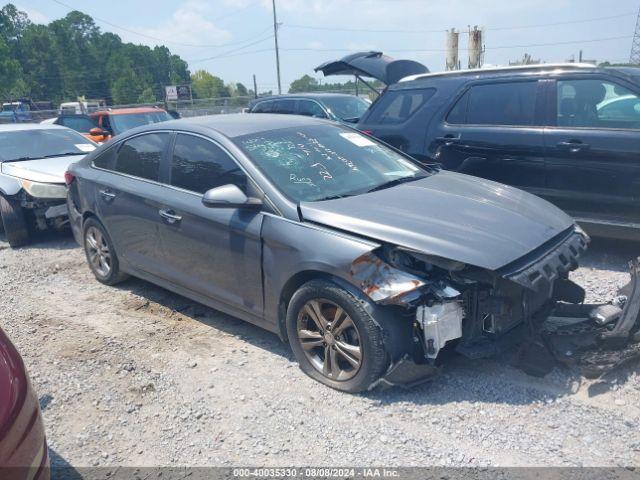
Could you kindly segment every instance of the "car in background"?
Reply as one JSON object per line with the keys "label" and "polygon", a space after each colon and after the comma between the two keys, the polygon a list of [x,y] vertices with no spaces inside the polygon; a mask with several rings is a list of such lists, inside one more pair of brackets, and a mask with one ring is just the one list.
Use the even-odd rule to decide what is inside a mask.
{"label": "car in background", "polygon": [[2,227],[10,247],[18,247],[28,243],[33,230],[62,229],[68,221],[64,175],[69,165],[96,148],[95,144],[80,134],[68,128],[56,125],[30,124],[16,124],[12,125],[0,125],[0,214]]}
{"label": "car in background", "polygon": [[421,160],[440,163],[445,169],[481,177],[520,188],[546,199],[569,213],[592,235],[640,240],[640,90],[640,67],[597,67],[592,65],[570,63],[533,65],[413,75],[389,86],[359,122],[358,128]]}
{"label": "car in background", "polygon": [[157,107],[137,107],[133,108],[126,108],[101,110],[90,114],[91,119],[96,123],[96,125],[111,136],[116,136],[130,129],[145,125],[161,122],[174,119],[171,115],[164,110]]}
{"label": "car in background", "polygon": [[98,127],[93,119],[87,115],[77,114],[65,114],[60,116],[41,121],[40,124],[52,124],[64,126],[72,129],[80,133],[88,139],[97,143],[102,143],[109,139],[110,137],[109,133]]}
{"label": "car in background", "polygon": [[369,107],[371,103],[355,95],[328,93],[307,93],[305,94],[287,94],[255,99],[250,102],[248,113],[269,113],[301,115],[355,124]]}
{"label": "car in background", "polygon": [[31,384],[22,358],[6,334],[0,328],[0,477],[4,480],[48,480],[50,476],[50,465],[45,433],[38,397]]}
{"label": "car in background", "polygon": [[27,102],[19,101],[14,102],[6,102],[2,104],[2,109],[0,112],[0,123],[11,123],[28,122],[32,119],[30,106]]}
{"label": "car in background", "polygon": [[106,108],[106,104],[104,100],[84,100],[82,101],[68,102],[64,102],[60,104],[59,110],[59,114],[62,115],[87,114]]}
{"label": "car in background", "polygon": [[640,286],[636,279],[626,299],[604,306],[584,305],[585,291],[567,277],[587,248],[588,237],[567,214],[538,197],[504,185],[424,165],[377,140],[341,123],[294,115],[230,114],[176,120],[130,130],[71,166],[67,176],[69,217],[74,236],[84,248],[88,265],[97,280],[111,286],[133,275],[275,332],[288,341],[303,371],[325,385],[348,392],[364,391],[380,383],[408,383],[433,374],[446,349],[454,349],[472,359],[493,355],[506,348],[541,345],[542,334],[552,327],[563,332],[548,339],[548,354],[578,363],[611,347],[597,364],[606,369],[627,359],[621,351],[629,344],[634,355],[640,354],[634,334],[640,326]]}

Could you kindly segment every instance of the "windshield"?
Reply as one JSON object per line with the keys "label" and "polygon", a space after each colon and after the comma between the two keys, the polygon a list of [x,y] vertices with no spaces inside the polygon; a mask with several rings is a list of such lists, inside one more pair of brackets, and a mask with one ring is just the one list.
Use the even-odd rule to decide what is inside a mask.
{"label": "windshield", "polygon": [[110,115],[111,123],[116,133],[121,133],[129,129],[145,125],[162,122],[167,120],[171,120],[172,118],[168,113],[162,110],[155,112]]}
{"label": "windshield", "polygon": [[294,201],[316,201],[359,194],[403,181],[409,181],[424,177],[428,173],[398,153],[366,136],[343,127],[330,125],[316,125],[304,127],[280,129],[242,136],[236,139],[238,144],[259,169],[288,197]]}
{"label": "windshield", "polygon": [[350,97],[327,97],[322,99],[322,103],[329,108],[334,115],[341,120],[350,119],[359,119],[365,112],[368,108],[370,104],[361,98],[354,96]]}
{"label": "windshield", "polygon": [[75,131],[64,129],[35,129],[33,130],[25,130],[0,132],[0,161],[12,161],[27,160],[66,155],[83,155],[95,149],[96,145]]}

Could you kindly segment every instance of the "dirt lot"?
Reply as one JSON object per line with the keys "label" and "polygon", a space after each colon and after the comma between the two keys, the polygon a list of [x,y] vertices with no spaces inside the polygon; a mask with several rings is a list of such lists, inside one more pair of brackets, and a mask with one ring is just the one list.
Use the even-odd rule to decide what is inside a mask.
{"label": "dirt lot", "polygon": [[[0,323],[20,349],[41,399],[54,465],[90,466],[95,465],[376,465],[399,466],[422,465],[541,465],[640,466],[640,363],[634,364],[600,381],[587,381],[572,371],[556,370],[544,379],[535,379],[509,366],[508,358],[473,362],[455,358],[433,382],[410,390],[393,389],[356,396],[338,393],[312,381],[299,371],[290,351],[276,336],[134,278],[115,288],[102,286],[90,274],[83,255],[70,236],[51,235],[22,250],[10,250],[0,237]],[[639,245],[610,242],[596,243],[575,278],[593,293],[592,299],[608,299],[627,278],[625,262],[640,251]]]}

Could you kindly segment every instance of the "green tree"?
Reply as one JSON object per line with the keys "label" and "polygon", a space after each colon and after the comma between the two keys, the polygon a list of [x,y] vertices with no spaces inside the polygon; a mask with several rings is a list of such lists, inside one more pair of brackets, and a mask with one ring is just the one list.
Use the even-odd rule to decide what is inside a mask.
{"label": "green tree", "polygon": [[152,87],[146,87],[142,92],[138,98],[137,103],[152,103],[156,102],[156,97],[154,93],[154,91]]}
{"label": "green tree", "polygon": [[229,97],[230,93],[228,89],[221,78],[215,76],[204,70],[199,70],[191,74],[191,82],[194,96],[197,98],[210,98]]}
{"label": "green tree", "polygon": [[306,74],[299,79],[292,82],[289,89],[289,93],[309,92],[314,91],[318,89],[318,81],[314,78]]}

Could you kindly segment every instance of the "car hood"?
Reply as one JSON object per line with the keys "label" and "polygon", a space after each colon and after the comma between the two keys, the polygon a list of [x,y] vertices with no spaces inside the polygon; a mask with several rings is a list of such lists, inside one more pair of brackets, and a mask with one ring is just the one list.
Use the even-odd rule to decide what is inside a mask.
{"label": "car hood", "polygon": [[75,155],[71,156],[55,157],[43,159],[14,162],[5,162],[0,165],[0,171],[4,174],[36,182],[51,183],[64,183],[64,175],[70,164],[78,161],[82,159],[85,155]]}
{"label": "car hood", "polygon": [[466,175],[441,171],[423,179],[367,194],[321,202],[301,202],[300,207],[303,220],[321,224],[376,240],[408,248],[425,253],[492,270],[496,270],[520,258],[574,225],[573,219],[551,204],[535,196],[508,186]]}
{"label": "car hood", "polygon": [[387,85],[395,83],[406,76],[430,72],[423,64],[412,60],[397,60],[385,55],[381,52],[369,51],[371,52],[360,52],[348,55],[339,60],[328,61],[315,68],[315,72],[322,71],[325,76],[334,75],[356,75],[373,78],[381,81]]}

